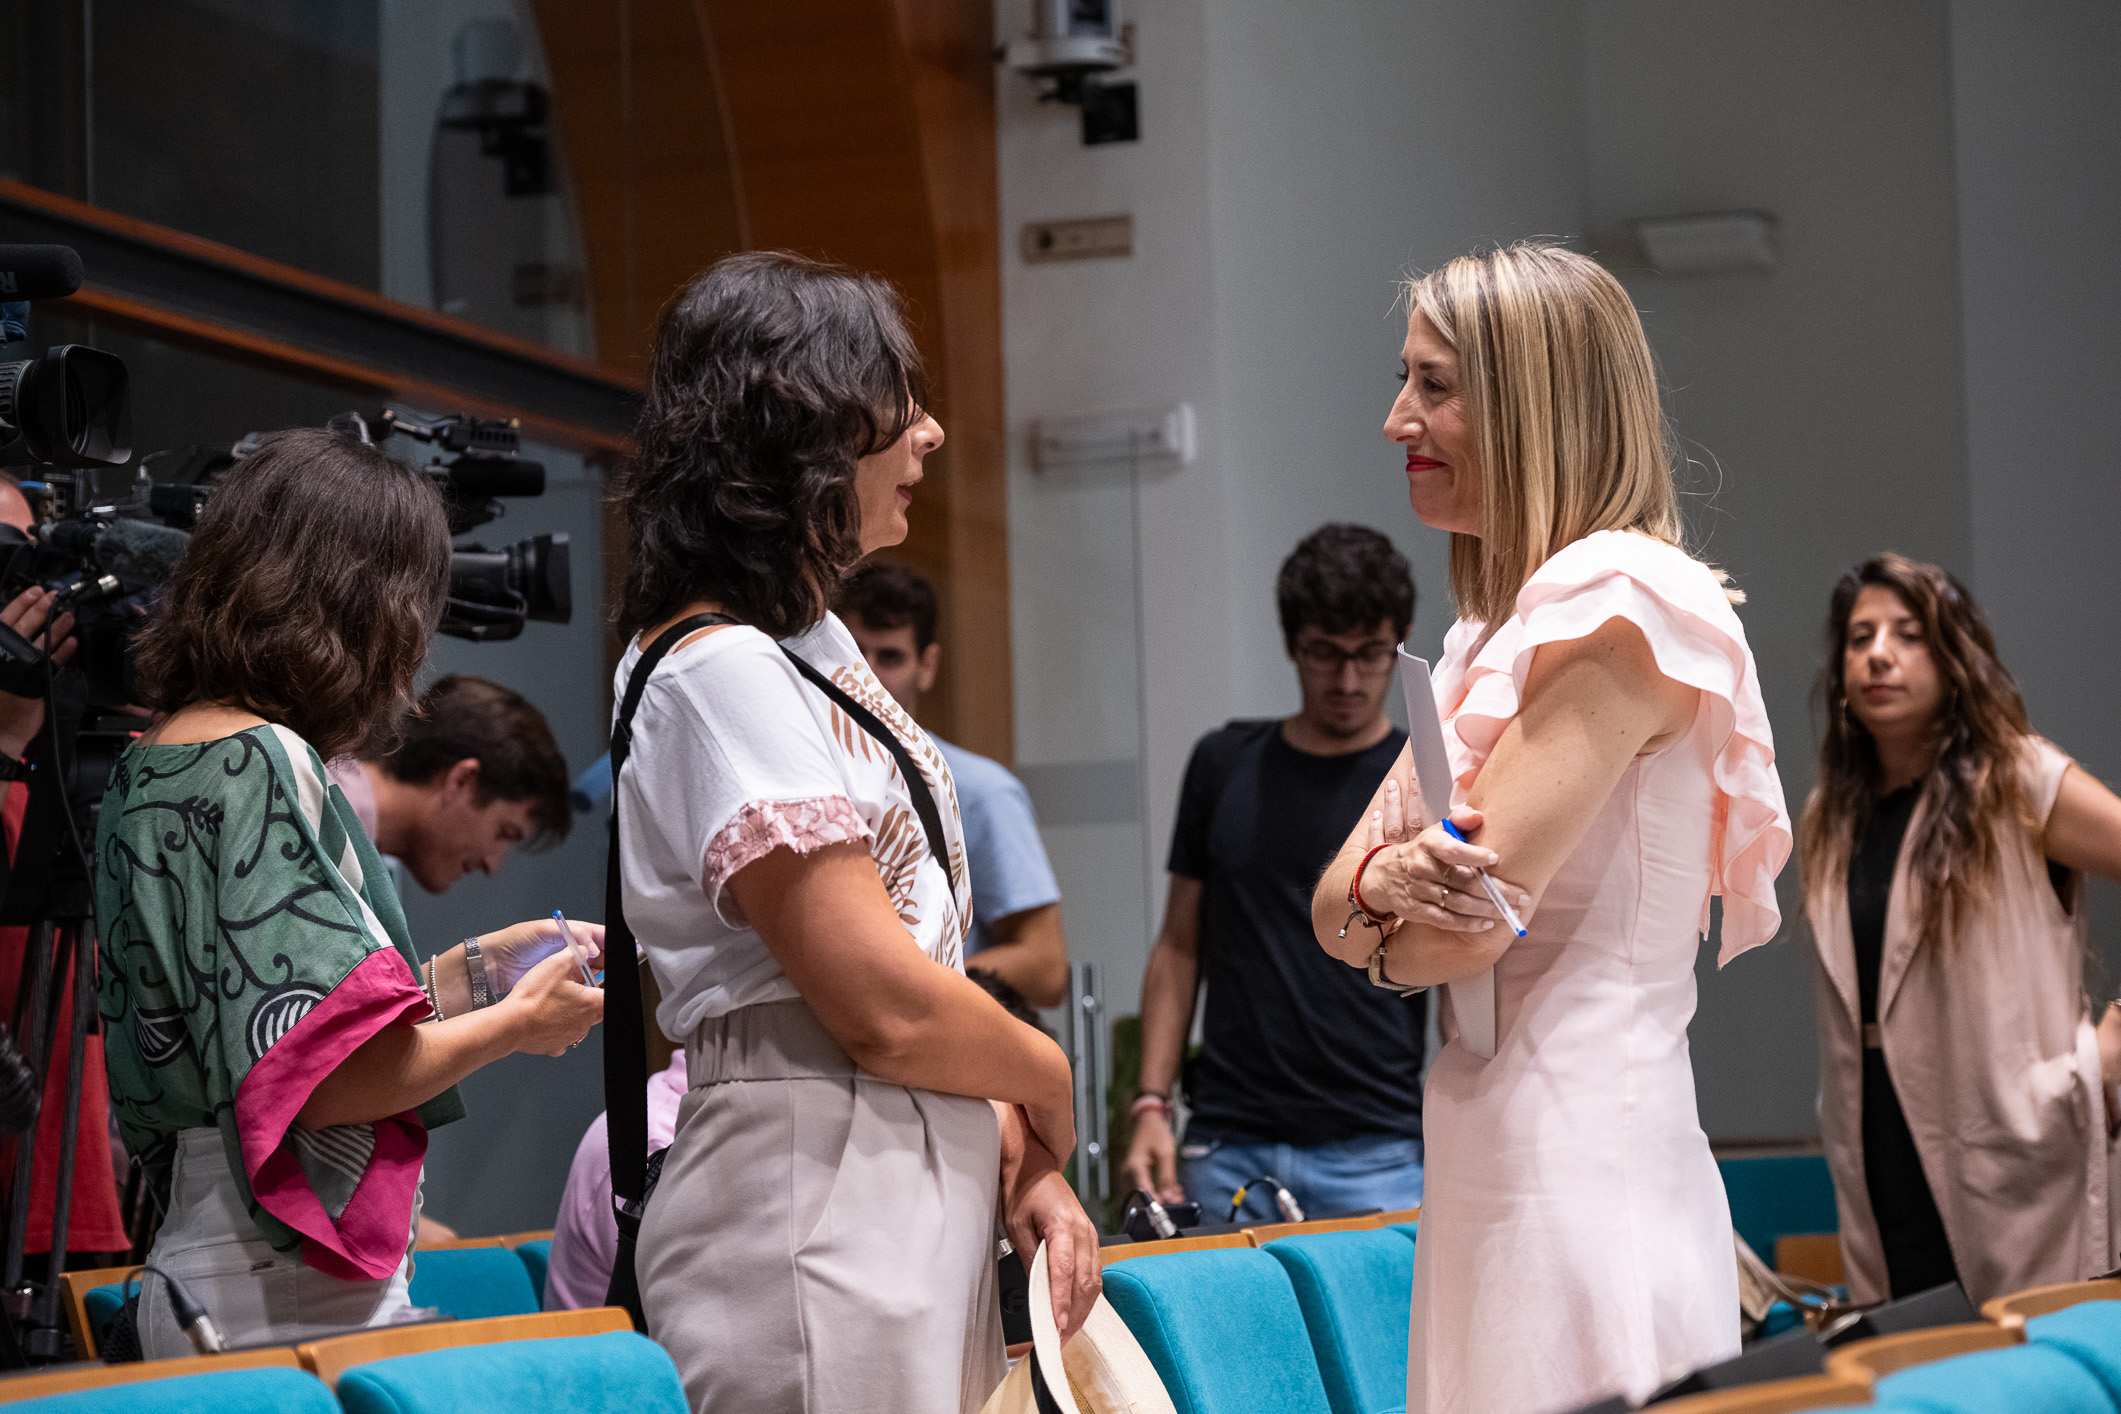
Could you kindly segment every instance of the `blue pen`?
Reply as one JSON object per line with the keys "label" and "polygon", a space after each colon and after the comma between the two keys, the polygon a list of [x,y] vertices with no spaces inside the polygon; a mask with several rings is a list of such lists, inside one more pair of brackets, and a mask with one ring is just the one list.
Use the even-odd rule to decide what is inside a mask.
{"label": "blue pen", "polygon": [[[1489,899],[1499,911],[1507,924],[1518,938],[1526,937],[1526,930],[1519,917],[1484,870],[1475,869],[1475,873]],[[1458,828],[1447,818],[1442,822],[1442,827],[1453,839],[1463,843],[1470,843]]]}
{"label": "blue pen", "polygon": [[556,909],[551,916],[559,928],[561,937],[575,958],[586,986],[595,987],[599,985],[587,962],[583,950],[577,946],[571,927],[561,911]]}

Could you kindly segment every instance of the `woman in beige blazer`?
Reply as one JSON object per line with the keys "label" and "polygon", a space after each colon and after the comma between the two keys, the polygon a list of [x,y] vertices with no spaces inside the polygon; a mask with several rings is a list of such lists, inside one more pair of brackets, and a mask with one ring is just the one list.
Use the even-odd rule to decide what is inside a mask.
{"label": "woman in beige blazer", "polygon": [[1970,594],[1941,568],[1885,553],[1848,572],[1834,589],[1821,687],[1829,711],[1818,778],[1799,833],[1807,910],[1816,944],[1815,991],[1821,1049],[1820,1121],[1838,1198],[1851,1296],[1872,1302],[1959,1280],[1976,1302],[2034,1285],[2076,1280],[2121,1266],[2110,1194],[2121,1011],[2094,1008],[2084,986],[2083,873],[2121,879],[2121,800],[2031,730],[2020,695]]}

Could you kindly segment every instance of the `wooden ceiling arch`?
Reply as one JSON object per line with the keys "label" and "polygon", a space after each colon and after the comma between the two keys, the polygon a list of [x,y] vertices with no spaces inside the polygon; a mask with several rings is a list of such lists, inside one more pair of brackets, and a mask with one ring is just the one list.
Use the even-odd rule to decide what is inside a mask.
{"label": "wooden ceiling arch", "polygon": [[643,375],[656,316],[666,298],[696,272],[734,249],[792,249],[886,277],[906,297],[948,442],[930,461],[907,543],[894,554],[933,580],[942,602],[943,671],[921,714],[936,733],[1006,762],[1013,754],[992,12],[985,0],[624,0],[609,5],[533,0],[554,91],[554,118],[573,174],[602,362],[615,371]]}

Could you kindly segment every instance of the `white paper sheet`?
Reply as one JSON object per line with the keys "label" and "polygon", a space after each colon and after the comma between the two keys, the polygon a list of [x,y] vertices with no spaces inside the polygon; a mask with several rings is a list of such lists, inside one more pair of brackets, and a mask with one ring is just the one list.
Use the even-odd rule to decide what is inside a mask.
{"label": "white paper sheet", "polygon": [[[1398,652],[1401,680],[1408,716],[1411,753],[1420,797],[1423,828],[1439,823],[1451,809],[1453,779],[1427,660],[1408,654],[1403,647]],[[1495,978],[1492,966],[1475,976],[1446,984],[1461,1045],[1482,1059],[1492,1059],[1496,1048]]]}

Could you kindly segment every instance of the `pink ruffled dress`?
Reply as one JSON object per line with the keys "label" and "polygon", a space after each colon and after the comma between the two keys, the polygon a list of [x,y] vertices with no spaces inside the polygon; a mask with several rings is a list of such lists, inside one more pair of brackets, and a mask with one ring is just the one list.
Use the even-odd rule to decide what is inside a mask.
{"label": "pink ruffled dress", "polygon": [[1700,689],[1698,715],[1683,737],[1633,762],[1496,970],[1497,1053],[1485,1062],[1461,1045],[1449,1005],[1441,1013],[1446,1043],[1429,1073],[1424,1110],[1428,1165],[1413,1292],[1408,1414],[1554,1414],[1619,1392],[1639,1398],[1677,1375],[1739,1351],[1738,1300],[1728,1204],[1697,1113],[1686,1028],[1697,1004],[1694,965],[1714,894],[1724,898],[1720,963],[1773,937],[1781,920],[1773,886],[1792,839],[1754,662],[1740,623],[1713,573],[1677,548],[1629,532],[1597,532],[1555,554],[1523,587],[1515,614],[1483,641],[1481,625],[1462,621],[1451,631],[1435,685],[1461,801],[1516,710],[1538,646],[1585,637],[1616,616],[1641,629],[1663,674]]}

